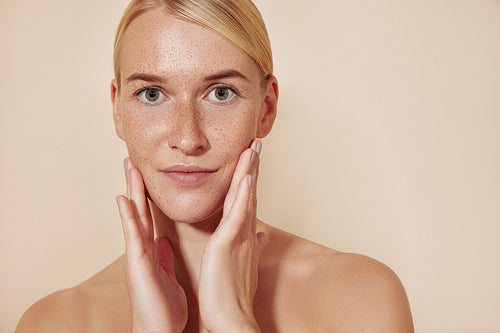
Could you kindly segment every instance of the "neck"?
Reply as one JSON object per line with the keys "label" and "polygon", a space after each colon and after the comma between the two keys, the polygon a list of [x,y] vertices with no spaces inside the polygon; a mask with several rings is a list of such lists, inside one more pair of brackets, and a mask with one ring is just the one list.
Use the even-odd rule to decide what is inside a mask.
{"label": "neck", "polygon": [[150,202],[155,229],[155,236],[168,238],[172,245],[174,252],[176,274],[180,284],[184,287],[191,290],[196,296],[198,293],[198,283],[201,260],[206,243],[210,238],[217,227],[222,216],[222,210],[205,220],[195,223],[177,222],[172,220],[163,213],[154,203]]}
{"label": "neck", "polygon": [[196,331],[200,329],[201,325],[199,314],[198,298],[200,267],[203,253],[206,244],[217,227],[222,216],[222,209],[218,212],[206,220],[196,223],[176,222],[166,216],[151,200],[150,202],[155,229],[155,236],[168,238],[173,247],[174,255],[176,277],[186,294],[188,305],[189,320],[187,326],[187,331]]}
{"label": "neck", "polygon": [[[203,254],[206,244],[218,226],[222,216],[222,209],[212,216],[205,220],[196,223],[176,222],[169,218],[150,200],[150,204],[155,230],[155,236],[168,238],[173,247],[174,255],[176,277],[186,294],[188,304],[189,320],[185,331],[196,331],[200,329],[201,322],[199,316],[198,298],[200,267]],[[261,221],[257,219],[257,231],[264,231],[269,234],[268,227]]]}

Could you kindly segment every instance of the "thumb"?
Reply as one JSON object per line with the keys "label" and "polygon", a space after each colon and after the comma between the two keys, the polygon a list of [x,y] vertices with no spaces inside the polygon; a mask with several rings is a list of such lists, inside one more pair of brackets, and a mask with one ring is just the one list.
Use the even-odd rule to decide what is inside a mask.
{"label": "thumb", "polygon": [[155,240],[156,249],[158,256],[158,261],[161,267],[166,273],[175,274],[174,269],[174,254],[172,246],[170,242],[166,237],[160,237]]}

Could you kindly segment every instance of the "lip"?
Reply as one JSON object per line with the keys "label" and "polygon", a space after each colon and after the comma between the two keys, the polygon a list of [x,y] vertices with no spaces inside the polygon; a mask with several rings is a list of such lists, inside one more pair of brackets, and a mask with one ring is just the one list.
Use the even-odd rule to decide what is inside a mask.
{"label": "lip", "polygon": [[197,185],[203,182],[218,170],[214,169],[210,169],[201,167],[194,165],[189,165],[177,164],[169,167],[165,169],[161,170],[170,180],[179,185]]}

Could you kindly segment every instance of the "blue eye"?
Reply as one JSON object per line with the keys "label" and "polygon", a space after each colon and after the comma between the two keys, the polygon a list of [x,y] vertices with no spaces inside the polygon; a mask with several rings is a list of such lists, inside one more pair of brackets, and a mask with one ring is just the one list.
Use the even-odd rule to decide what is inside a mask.
{"label": "blue eye", "polygon": [[209,100],[217,102],[227,102],[233,99],[236,94],[234,90],[230,88],[226,87],[217,87],[210,91],[210,92],[208,96]]}
{"label": "blue eye", "polygon": [[139,97],[143,103],[150,104],[155,104],[163,100],[165,96],[163,94],[158,88],[145,88],[136,93]]}

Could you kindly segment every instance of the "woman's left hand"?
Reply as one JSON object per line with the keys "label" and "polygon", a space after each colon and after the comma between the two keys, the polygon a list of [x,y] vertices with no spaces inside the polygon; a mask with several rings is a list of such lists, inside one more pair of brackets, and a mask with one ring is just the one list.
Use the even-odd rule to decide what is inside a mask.
{"label": "woman's left hand", "polygon": [[199,284],[199,310],[204,327],[211,332],[261,332],[253,313],[253,301],[257,289],[259,261],[266,235],[262,232],[256,233],[256,186],[258,173],[259,155],[261,148],[261,142],[254,140],[251,147],[242,153],[233,176],[232,182],[224,203],[223,216],[218,227],[206,245],[202,259]]}

